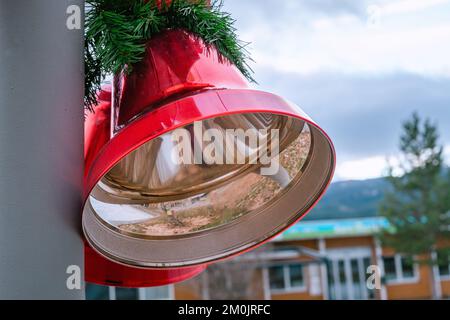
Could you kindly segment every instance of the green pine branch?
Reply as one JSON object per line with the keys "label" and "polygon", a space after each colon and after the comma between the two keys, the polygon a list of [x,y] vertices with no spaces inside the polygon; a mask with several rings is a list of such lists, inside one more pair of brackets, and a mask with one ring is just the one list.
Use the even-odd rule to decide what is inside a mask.
{"label": "green pine branch", "polygon": [[207,47],[216,47],[221,59],[226,59],[235,65],[247,79],[253,82],[252,70],[248,63],[251,59],[246,48],[247,44],[239,40],[234,26],[235,20],[227,13],[222,11],[222,1],[213,1],[210,6],[205,1],[173,0],[170,5],[165,5],[165,0],[161,9],[157,8],[155,0],[87,0],[89,9],[86,15],[85,32],[85,105],[89,110],[96,102],[96,94],[105,75],[119,72],[125,69],[130,73],[134,64],[142,60],[145,53],[146,42],[162,30],[178,28],[183,29],[202,39]]}
{"label": "green pine branch", "polygon": [[[380,238],[385,246],[393,248],[398,252],[410,256],[419,256],[428,254],[437,248],[437,243],[450,239],[450,201],[448,196],[450,192],[450,171],[445,165],[443,157],[442,147],[439,143],[438,127],[428,120],[423,120],[415,113],[411,118],[403,124],[403,130],[400,140],[400,147],[401,155],[400,159],[402,175],[395,175],[392,168],[387,180],[390,184],[390,188],[380,206],[380,214],[388,220],[391,228],[382,232]],[[448,246],[439,249],[450,250]]]}

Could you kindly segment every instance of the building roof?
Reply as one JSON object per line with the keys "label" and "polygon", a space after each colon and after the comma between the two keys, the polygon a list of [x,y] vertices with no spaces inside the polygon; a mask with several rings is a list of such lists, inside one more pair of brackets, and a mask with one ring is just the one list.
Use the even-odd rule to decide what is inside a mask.
{"label": "building roof", "polygon": [[382,217],[367,217],[369,218],[346,219],[319,220],[309,221],[301,221],[296,224],[274,239],[275,241],[296,240],[322,238],[326,238],[350,236],[352,237],[357,236],[373,235],[383,229],[389,228],[389,223],[387,219]]}

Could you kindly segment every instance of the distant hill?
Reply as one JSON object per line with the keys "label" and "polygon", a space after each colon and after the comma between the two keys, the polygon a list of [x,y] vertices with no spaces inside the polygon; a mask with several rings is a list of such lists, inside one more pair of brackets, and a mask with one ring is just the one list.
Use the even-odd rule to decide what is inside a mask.
{"label": "distant hill", "polygon": [[359,181],[345,181],[332,183],[327,192],[322,199],[312,211],[306,216],[304,220],[339,219],[351,218],[370,217],[377,216],[378,206],[384,195],[385,190],[389,187],[385,179],[381,178]]}

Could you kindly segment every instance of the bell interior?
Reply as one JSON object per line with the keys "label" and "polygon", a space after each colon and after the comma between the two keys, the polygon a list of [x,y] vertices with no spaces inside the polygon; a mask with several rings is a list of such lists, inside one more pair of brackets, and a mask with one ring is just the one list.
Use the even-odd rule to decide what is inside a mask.
{"label": "bell interior", "polygon": [[[249,113],[223,116],[202,121],[165,134],[147,142],[123,158],[104,175],[93,189],[85,207],[84,226],[89,242],[105,255],[127,264],[156,267],[189,265],[219,258],[257,243],[269,237],[299,218],[322,192],[330,179],[333,156],[327,140],[319,130],[301,119],[288,116],[266,113]],[[187,246],[192,241],[195,248],[203,248],[193,253],[190,247],[185,253],[192,252],[189,257],[169,251],[156,253],[166,245],[171,246],[182,239]],[[306,174],[309,169],[319,170],[320,178]],[[134,256],[130,250],[144,250]],[[273,151],[272,146],[278,146],[278,153]],[[118,254],[122,250],[128,250],[127,254]],[[264,227],[258,228],[259,223],[264,223]],[[130,240],[120,242],[119,238]],[[268,170],[272,166],[277,170]]]}

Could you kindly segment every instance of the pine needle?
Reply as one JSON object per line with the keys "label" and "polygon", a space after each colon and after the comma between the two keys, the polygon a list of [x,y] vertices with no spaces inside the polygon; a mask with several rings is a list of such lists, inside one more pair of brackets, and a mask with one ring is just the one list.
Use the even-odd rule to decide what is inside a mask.
{"label": "pine needle", "polygon": [[156,0],[86,0],[89,8],[86,14],[85,33],[85,104],[87,109],[91,110],[96,101],[96,96],[102,81],[107,74],[114,74],[126,69],[131,72],[133,65],[144,58],[146,42],[163,30],[178,28],[183,29],[202,39],[207,47],[216,47],[221,59],[226,59],[235,65],[248,80],[255,82],[252,76],[253,72],[248,63],[251,59],[246,48],[247,44],[238,39],[234,25],[235,21],[230,14],[222,11],[223,4],[221,0],[212,1],[211,5],[207,4],[205,0],[194,1],[190,0],[173,0],[169,6],[163,0],[161,10],[156,6]]}

